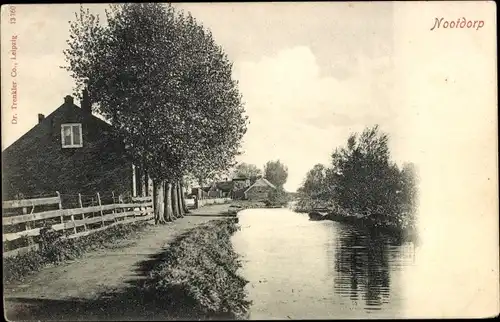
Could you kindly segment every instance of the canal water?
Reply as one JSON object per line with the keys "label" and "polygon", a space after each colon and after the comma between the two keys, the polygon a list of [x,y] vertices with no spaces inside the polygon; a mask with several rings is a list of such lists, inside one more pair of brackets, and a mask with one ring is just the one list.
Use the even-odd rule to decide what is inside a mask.
{"label": "canal water", "polygon": [[285,319],[394,318],[403,317],[404,295],[402,287],[404,271],[414,264],[414,247],[412,243],[394,240],[387,236],[376,236],[347,224],[330,221],[310,221],[307,214],[300,214],[287,209],[247,209],[238,214],[241,229],[233,236],[232,241],[236,252],[241,255],[243,267],[239,273],[250,281],[247,285],[248,297],[253,302],[250,312],[250,319]]}

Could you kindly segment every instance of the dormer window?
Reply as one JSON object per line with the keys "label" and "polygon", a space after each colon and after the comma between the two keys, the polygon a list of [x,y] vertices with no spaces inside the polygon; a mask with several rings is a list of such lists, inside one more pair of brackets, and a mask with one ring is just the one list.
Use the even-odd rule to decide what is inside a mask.
{"label": "dormer window", "polygon": [[79,123],[71,123],[67,124],[61,124],[61,136],[62,148],[76,148],[83,147],[82,132],[82,125]]}

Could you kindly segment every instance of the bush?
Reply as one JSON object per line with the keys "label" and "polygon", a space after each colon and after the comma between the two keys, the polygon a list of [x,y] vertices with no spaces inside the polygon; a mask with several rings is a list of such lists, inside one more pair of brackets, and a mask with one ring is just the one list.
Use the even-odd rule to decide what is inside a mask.
{"label": "bush", "polygon": [[200,317],[219,317],[234,319],[244,318],[251,303],[246,300],[246,294],[244,290],[247,281],[237,275],[237,271],[241,266],[238,256],[233,250],[230,238],[233,233],[237,231],[236,218],[232,218],[208,223],[192,230],[187,234],[181,236],[171,244],[164,256],[165,260],[152,269],[150,274],[151,278],[143,286],[147,292],[155,292],[155,297],[169,304],[167,309],[178,311],[174,314],[183,316]]}
{"label": "bush", "polygon": [[289,196],[283,189],[279,188],[274,190],[273,190],[268,193],[268,198],[265,202],[266,206],[269,207],[281,207],[286,206],[289,201]]}

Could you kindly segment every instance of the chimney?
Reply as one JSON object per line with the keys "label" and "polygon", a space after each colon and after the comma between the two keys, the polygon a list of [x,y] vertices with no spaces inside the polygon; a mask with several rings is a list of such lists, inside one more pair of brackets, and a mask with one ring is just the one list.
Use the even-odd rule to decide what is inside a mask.
{"label": "chimney", "polygon": [[89,114],[93,113],[92,112],[91,109],[91,105],[88,92],[87,89],[84,89],[82,93],[81,107],[83,111]]}
{"label": "chimney", "polygon": [[70,95],[68,95],[64,97],[64,103],[67,104],[73,104],[73,97]]}
{"label": "chimney", "polygon": [[44,114],[38,114],[38,124],[39,124],[43,121],[45,117]]}

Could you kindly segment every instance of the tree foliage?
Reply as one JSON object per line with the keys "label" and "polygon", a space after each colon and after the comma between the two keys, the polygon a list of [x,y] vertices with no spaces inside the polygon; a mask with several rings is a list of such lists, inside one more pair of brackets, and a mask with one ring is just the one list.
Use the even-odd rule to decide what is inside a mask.
{"label": "tree foliage", "polygon": [[247,178],[253,181],[260,176],[262,176],[262,171],[255,165],[242,162],[242,163],[237,164],[233,172],[233,177],[236,178]]}
{"label": "tree foliage", "polygon": [[[108,119],[114,128],[114,133],[124,140],[131,160],[147,170],[157,188],[158,194],[164,191],[167,199],[171,197],[171,182],[180,181],[184,175],[194,172],[203,173],[216,172],[227,168],[233,164],[234,157],[239,154],[240,142],[246,130],[246,117],[236,81],[232,79],[232,65],[221,47],[216,44],[210,32],[189,15],[175,10],[172,6],[159,3],[131,3],[127,4],[114,4],[106,11],[107,25],[101,25],[97,16],[82,8],[70,25],[69,48],[64,51],[68,65],[64,67],[71,72],[76,82],[76,90],[87,89],[95,111]],[[168,183],[163,190],[160,186],[165,179]]]}
{"label": "tree foliage", "polygon": [[278,161],[269,161],[265,164],[264,169],[264,177],[273,184],[278,187],[283,187],[287,180],[288,176],[288,169],[286,165],[277,160]]}
{"label": "tree foliage", "polygon": [[265,202],[266,206],[277,207],[283,207],[287,205],[287,204],[290,200],[290,198],[288,194],[282,187],[278,187],[277,189],[273,189],[268,193],[268,197],[266,201]]}
{"label": "tree foliage", "polygon": [[346,146],[337,148],[332,152],[331,165],[327,167],[317,164],[308,172],[302,185],[299,189],[299,204],[314,204],[319,201],[325,204],[333,204],[351,212],[368,215],[391,216],[398,221],[412,220],[416,209],[417,187],[415,166],[411,163],[405,164],[401,170],[390,159],[390,154],[388,146],[389,138],[387,134],[381,132],[378,126],[365,129],[361,134],[354,133],[349,136]]}
{"label": "tree foliage", "polygon": [[326,175],[327,169],[324,165],[320,164],[316,164],[312,169],[307,172],[306,177],[301,186],[298,190],[299,195],[306,197],[307,196],[313,199],[326,199],[326,191],[328,187],[326,180]]}

